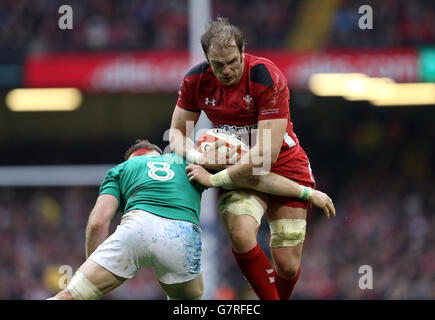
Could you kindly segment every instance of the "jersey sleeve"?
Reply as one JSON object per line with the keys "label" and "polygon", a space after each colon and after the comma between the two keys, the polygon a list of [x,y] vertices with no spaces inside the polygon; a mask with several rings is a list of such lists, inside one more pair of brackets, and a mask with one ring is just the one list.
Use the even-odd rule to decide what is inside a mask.
{"label": "jersey sleeve", "polygon": [[197,93],[196,93],[200,80],[201,75],[205,74],[209,68],[206,60],[190,69],[184,77],[182,82],[178,91],[179,96],[177,102],[177,106],[188,111],[197,112],[201,112],[201,110],[197,103],[196,97]]}
{"label": "jersey sleeve", "polygon": [[195,112],[201,112],[196,102],[195,95],[195,90],[194,77],[190,77],[186,76],[181,83],[180,87],[178,91],[178,95],[177,106],[188,111]]}
{"label": "jersey sleeve", "polygon": [[273,66],[267,66],[263,64],[255,65],[251,70],[250,79],[254,89],[254,99],[258,109],[258,120],[278,119],[283,118],[288,118],[289,114],[289,91],[285,77],[279,69]]}
{"label": "jersey sleeve", "polygon": [[118,199],[118,203],[121,204],[121,190],[119,184],[119,178],[120,172],[118,167],[115,167],[107,172],[106,176],[102,183],[101,183],[99,191],[99,195],[105,194],[109,194],[114,196]]}

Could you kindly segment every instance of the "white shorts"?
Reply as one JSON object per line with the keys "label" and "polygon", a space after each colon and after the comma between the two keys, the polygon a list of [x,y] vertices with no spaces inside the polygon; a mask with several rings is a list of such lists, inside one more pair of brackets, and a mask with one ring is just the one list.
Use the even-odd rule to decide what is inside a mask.
{"label": "white shorts", "polygon": [[154,268],[158,280],[166,284],[172,284],[184,282],[194,279],[200,274],[201,242],[201,230],[199,226],[187,221],[169,219],[139,210],[134,210],[125,214],[115,232],[104,241],[88,258],[92,260],[117,276],[130,279],[142,267],[150,266]]}

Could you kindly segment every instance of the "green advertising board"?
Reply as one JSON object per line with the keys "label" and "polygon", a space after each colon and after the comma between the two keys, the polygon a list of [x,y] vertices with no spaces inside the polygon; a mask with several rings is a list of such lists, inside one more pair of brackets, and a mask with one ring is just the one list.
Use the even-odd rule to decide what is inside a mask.
{"label": "green advertising board", "polygon": [[429,47],[425,48],[421,48],[420,53],[419,64],[420,80],[426,82],[435,82],[435,47]]}

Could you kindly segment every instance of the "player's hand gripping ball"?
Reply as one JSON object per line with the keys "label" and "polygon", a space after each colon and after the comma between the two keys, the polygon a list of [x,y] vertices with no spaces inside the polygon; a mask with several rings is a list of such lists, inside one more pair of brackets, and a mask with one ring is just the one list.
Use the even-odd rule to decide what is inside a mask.
{"label": "player's hand gripping ball", "polygon": [[[214,128],[203,132],[199,138],[197,143],[199,151],[205,153],[210,147],[214,147],[216,143],[221,144],[217,151],[220,154],[230,154],[230,156],[234,155],[238,160],[245,153],[249,151],[249,146],[241,139],[235,135],[226,131],[221,129]],[[232,161],[229,162],[232,163]]]}

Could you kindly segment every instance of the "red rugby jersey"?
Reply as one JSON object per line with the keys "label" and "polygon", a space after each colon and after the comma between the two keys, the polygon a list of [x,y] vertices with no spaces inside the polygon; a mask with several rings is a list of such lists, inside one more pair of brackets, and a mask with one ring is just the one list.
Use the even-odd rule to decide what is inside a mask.
{"label": "red rugby jersey", "polygon": [[287,127],[280,153],[276,165],[283,163],[292,158],[300,148],[298,139],[293,131],[293,125],[290,119],[289,104],[289,91],[285,76],[270,60],[245,53],[243,73],[238,83],[227,87],[217,79],[206,61],[192,68],[185,76],[180,86],[177,106],[188,111],[199,112],[204,111],[216,128],[224,129],[241,136],[246,140],[246,134],[257,128],[258,120],[288,118]]}

